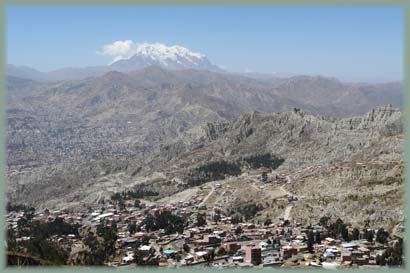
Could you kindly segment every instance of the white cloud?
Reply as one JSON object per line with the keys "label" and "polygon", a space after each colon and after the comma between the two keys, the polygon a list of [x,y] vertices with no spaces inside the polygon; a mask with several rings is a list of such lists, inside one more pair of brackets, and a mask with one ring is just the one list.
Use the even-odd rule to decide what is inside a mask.
{"label": "white cloud", "polygon": [[125,40],[123,41],[116,41],[110,44],[105,45],[103,46],[101,51],[97,51],[97,54],[106,56],[110,56],[114,58],[113,59],[111,63],[118,61],[118,60],[127,59],[131,58],[136,52],[137,48],[137,45],[131,40]]}

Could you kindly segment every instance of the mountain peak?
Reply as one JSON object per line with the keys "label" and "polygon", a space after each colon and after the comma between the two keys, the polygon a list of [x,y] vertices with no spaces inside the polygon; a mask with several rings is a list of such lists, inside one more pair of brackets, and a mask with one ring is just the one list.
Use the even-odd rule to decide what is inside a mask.
{"label": "mountain peak", "polygon": [[136,54],[133,57],[136,55],[148,56],[156,59],[166,65],[168,60],[173,60],[178,62],[178,58],[183,57],[192,62],[194,62],[198,59],[206,58],[206,56],[200,53],[193,52],[182,46],[177,45],[171,46],[166,46],[165,44],[157,43],[151,44],[147,43],[143,43],[139,45],[136,50]]}
{"label": "mountain peak", "polygon": [[195,69],[215,71],[221,71],[221,69],[211,63],[205,55],[200,53],[191,51],[183,46],[177,45],[169,46],[159,43],[142,43],[136,47],[134,55],[128,59],[119,60],[111,64],[111,67],[120,71],[127,71],[144,68],[145,67],[154,65],[160,67],[174,70],[189,69]]}

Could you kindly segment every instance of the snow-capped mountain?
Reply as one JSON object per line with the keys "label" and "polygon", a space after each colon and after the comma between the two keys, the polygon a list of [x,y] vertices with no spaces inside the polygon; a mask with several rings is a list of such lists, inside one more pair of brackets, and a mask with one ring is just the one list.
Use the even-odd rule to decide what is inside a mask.
{"label": "snow-capped mountain", "polygon": [[175,70],[188,69],[197,69],[213,71],[222,71],[222,69],[217,66],[212,64],[204,54],[193,52],[184,47],[177,45],[169,46],[159,43],[150,44],[148,43],[144,43],[138,45],[133,56],[127,59],[118,60],[110,65],[112,69],[123,71],[127,71],[144,68],[145,67],[155,65],[163,68]]}

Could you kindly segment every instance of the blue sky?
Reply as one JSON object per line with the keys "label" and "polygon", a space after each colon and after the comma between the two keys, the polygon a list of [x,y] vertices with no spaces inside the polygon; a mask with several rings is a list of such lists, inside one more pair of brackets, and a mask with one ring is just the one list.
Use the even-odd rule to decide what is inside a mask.
{"label": "blue sky", "polygon": [[7,62],[19,65],[26,65],[45,71],[63,67],[78,67],[108,64],[112,59],[108,56],[103,56],[96,54],[104,45],[121,40],[132,40],[136,43],[148,42],[152,43],[157,42],[169,45],[181,45],[193,51],[206,54],[212,63],[226,67],[228,71],[239,72],[248,71],[266,73],[274,72],[304,74],[320,74],[326,76],[333,76],[346,81],[363,81],[378,82],[402,79],[403,33],[403,10],[399,8],[282,8],[275,7],[259,8],[218,7],[174,8],[157,7],[85,8],[8,7],[6,11],[7,21]]}

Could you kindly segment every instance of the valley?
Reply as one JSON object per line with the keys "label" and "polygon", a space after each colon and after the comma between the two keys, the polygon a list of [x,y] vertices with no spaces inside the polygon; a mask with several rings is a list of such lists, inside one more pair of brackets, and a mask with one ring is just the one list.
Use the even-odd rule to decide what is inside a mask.
{"label": "valley", "polygon": [[[300,76],[289,78],[254,79],[218,72],[194,70],[167,70],[160,67],[150,66],[139,70],[124,72],[112,71],[96,77],[52,82],[41,82],[10,77],[7,114],[8,149],[7,166],[8,185],[7,200],[10,208],[34,208],[34,219],[48,222],[62,218],[84,232],[59,239],[68,240],[65,246],[73,251],[63,258],[73,264],[102,263],[93,259],[100,257],[89,248],[86,230],[98,232],[100,225],[120,226],[114,238],[122,238],[122,243],[108,242],[113,252],[104,260],[107,266],[127,266],[131,263],[176,264],[162,261],[163,256],[151,253],[177,252],[203,244],[180,235],[201,226],[201,230],[193,232],[198,240],[208,240],[210,235],[202,226],[209,225],[215,234],[230,233],[233,237],[206,243],[208,248],[228,250],[230,242],[237,241],[243,250],[248,243],[265,245],[267,238],[281,244],[291,243],[294,250],[298,249],[293,237],[304,234],[304,247],[311,233],[304,230],[316,225],[313,232],[323,232],[346,243],[355,238],[358,230],[363,230],[361,237],[370,238],[369,232],[389,231],[392,244],[396,244],[401,232],[396,231],[404,223],[403,204],[404,183],[403,170],[403,114],[400,108],[400,88],[396,83],[377,85],[349,85],[330,78]],[[265,258],[263,264],[293,266],[284,252],[288,247],[274,247],[263,250],[277,258]],[[176,214],[172,221],[180,221],[182,231],[171,225],[156,229],[163,219],[162,212]],[[241,266],[232,255],[219,254],[213,264],[228,266]],[[9,212],[9,223],[17,227],[29,213],[18,210]],[[203,247],[196,247],[193,265],[209,263],[210,256],[201,256]],[[330,233],[333,226],[322,223],[327,219],[346,228],[348,235]],[[142,250],[149,247],[153,252],[143,254],[129,242],[143,242]],[[38,258],[12,252],[10,258],[34,259]],[[243,228],[246,235],[242,240],[231,230]],[[311,259],[309,265],[326,266],[318,260]],[[362,247],[383,248],[368,241]],[[184,256],[184,266],[193,262],[188,254]],[[317,250],[315,254],[323,260],[327,254]],[[136,225],[140,233],[128,228],[130,224]],[[145,261],[134,260],[138,252]],[[316,243],[328,244],[323,236]],[[267,229],[277,235],[262,235]],[[300,256],[295,256],[295,263],[300,264]],[[366,264],[377,265],[374,258]],[[149,215],[159,217],[155,222]]]}

